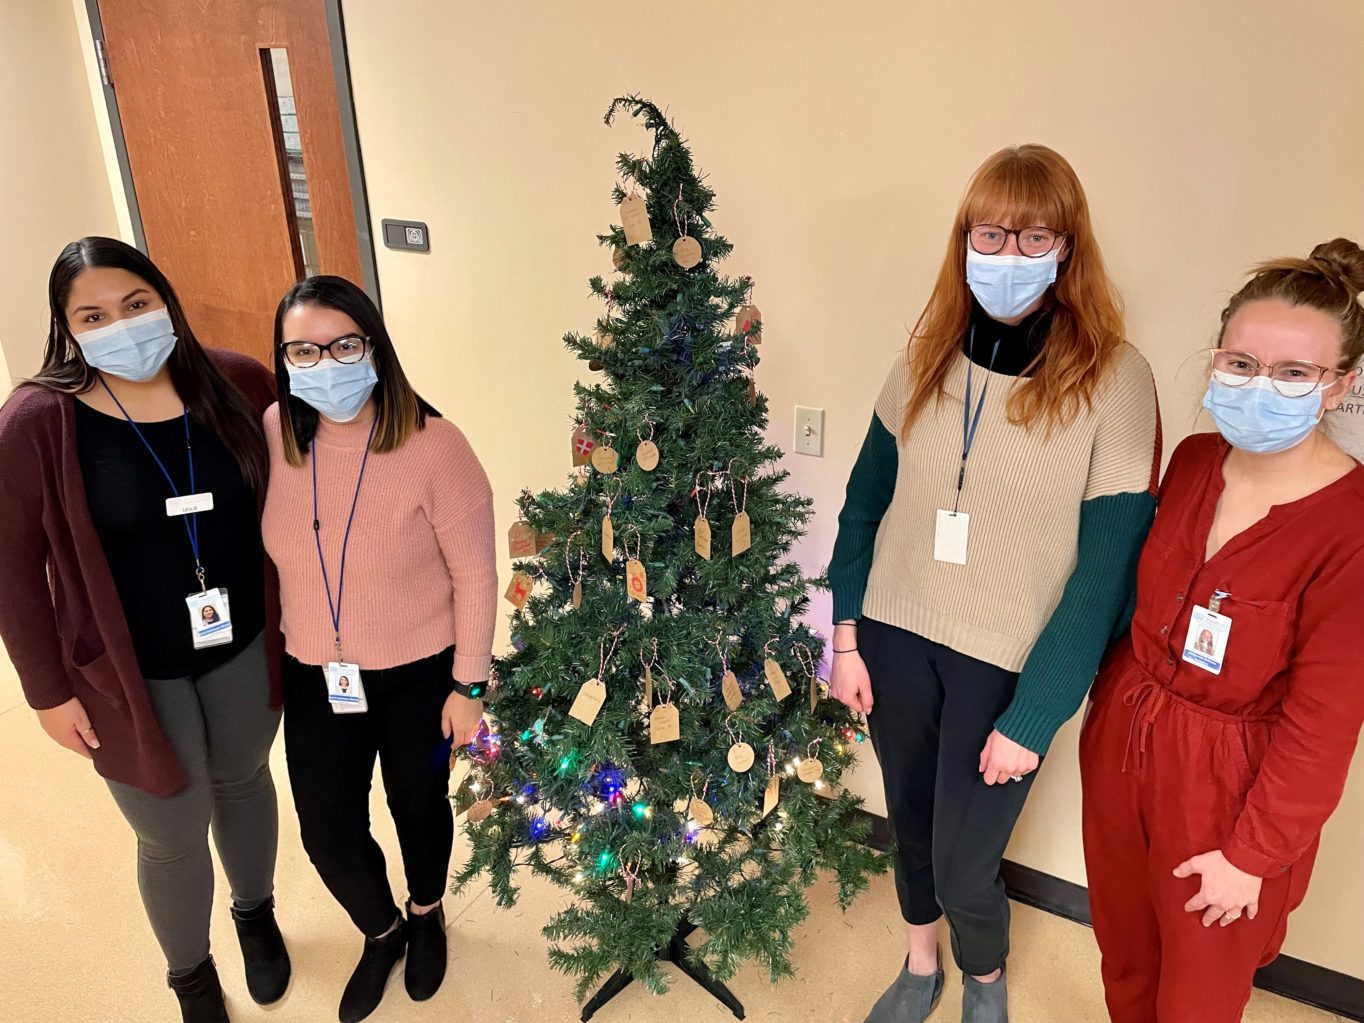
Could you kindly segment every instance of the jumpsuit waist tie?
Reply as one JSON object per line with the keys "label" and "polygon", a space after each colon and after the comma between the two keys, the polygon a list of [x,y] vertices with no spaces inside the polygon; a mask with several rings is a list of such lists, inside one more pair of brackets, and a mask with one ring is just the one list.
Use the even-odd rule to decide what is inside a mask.
{"label": "jumpsuit waist tie", "polygon": [[1169,706],[1173,705],[1226,724],[1242,728],[1248,724],[1273,723],[1279,719],[1279,713],[1251,715],[1232,714],[1210,708],[1178,694],[1143,671],[1141,679],[1123,696],[1123,704],[1133,710],[1123,762],[1122,772],[1127,773],[1135,745],[1137,769],[1143,769],[1151,734],[1157,719]]}

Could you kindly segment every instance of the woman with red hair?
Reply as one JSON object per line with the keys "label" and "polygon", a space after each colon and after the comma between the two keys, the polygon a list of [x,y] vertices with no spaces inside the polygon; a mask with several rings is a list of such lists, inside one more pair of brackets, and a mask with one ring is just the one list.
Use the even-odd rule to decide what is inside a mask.
{"label": "woman with red hair", "polygon": [[1068,162],[1045,146],[1027,145],[997,152],[977,171],[957,212],[945,260],[926,308],[887,378],[848,486],[831,568],[836,623],[831,691],[850,708],[867,714],[899,855],[896,881],[909,947],[896,979],[873,1009],[867,1023],[921,1023],[935,1007],[943,986],[938,920],[947,915],[953,954],[964,975],[964,1023],[1005,1023],[1009,906],[999,874],[1001,860],[1037,768],[1058,728],[1076,712],[1126,608],[1140,547],[1154,515],[1154,476],[1160,453],[1157,401],[1148,363],[1124,338],[1120,300],[1105,271],[1082,187]]}

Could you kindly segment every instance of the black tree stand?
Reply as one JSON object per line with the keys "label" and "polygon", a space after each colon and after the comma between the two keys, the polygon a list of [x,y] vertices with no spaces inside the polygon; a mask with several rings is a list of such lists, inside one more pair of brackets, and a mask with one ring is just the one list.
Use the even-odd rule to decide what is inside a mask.
{"label": "black tree stand", "polygon": [[[745,1019],[745,1011],[742,1004],[725,985],[715,980],[703,963],[689,963],[687,956],[688,949],[687,938],[697,929],[696,925],[684,919],[668,945],[656,951],[656,958],[662,962],[670,962],[729,1009],[739,1021]],[[630,975],[618,970],[584,1006],[580,1019],[584,1023],[592,1019],[595,1013],[628,987],[634,981]]]}

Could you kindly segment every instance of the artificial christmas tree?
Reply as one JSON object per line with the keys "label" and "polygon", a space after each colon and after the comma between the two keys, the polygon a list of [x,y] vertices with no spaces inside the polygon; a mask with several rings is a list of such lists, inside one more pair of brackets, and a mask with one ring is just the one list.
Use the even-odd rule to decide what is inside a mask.
{"label": "artificial christmas tree", "polygon": [[742,1008],[721,985],[747,959],[759,960],[774,979],[790,974],[791,932],[807,913],[805,892],[822,869],[833,874],[844,906],[887,864],[862,844],[867,824],[854,813],[861,801],[837,788],[864,738],[860,722],[820,689],[823,640],[801,621],[813,581],[787,558],[810,516],[809,499],[782,492],[781,451],[765,442],[766,402],[752,385],[762,324],[748,279],[723,278],[714,268],[733,248],[710,228],[713,195],[696,172],[686,142],[654,104],[631,96],[614,101],[604,120],[626,110],[654,133],[651,155],[619,157],[621,225],[599,238],[618,273],[589,283],[606,308],[592,335],[567,334],[567,349],[605,375],[576,387],[577,415],[566,454],[576,468],[565,489],[523,496],[510,540],[517,571],[507,595],[514,606],[513,653],[497,664],[490,714],[497,726],[471,746],[472,768],[455,799],[468,813],[469,861],[455,880],[460,889],[486,873],[500,905],[516,900],[515,869],[542,874],[577,897],[545,927],[553,966],[577,977],[579,997],[610,971],[617,972],[582,1017],[634,979],[661,993],[667,985],[659,961],[674,961],[742,1016]]}

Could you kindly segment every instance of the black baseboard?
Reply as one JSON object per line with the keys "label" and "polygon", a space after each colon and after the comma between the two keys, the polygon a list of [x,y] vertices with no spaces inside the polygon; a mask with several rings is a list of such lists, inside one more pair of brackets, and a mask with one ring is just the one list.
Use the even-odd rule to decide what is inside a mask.
{"label": "black baseboard", "polygon": [[[1364,979],[1357,978],[1288,956],[1281,956],[1257,973],[1256,986],[1267,991],[1335,1013],[1348,1020],[1364,1021]],[[1001,872],[1011,899],[1087,926],[1091,923],[1087,888],[1023,865],[1005,860]],[[867,842],[877,849],[889,849],[892,841],[885,817],[868,813],[873,828]]]}

